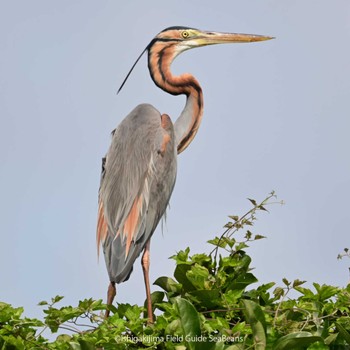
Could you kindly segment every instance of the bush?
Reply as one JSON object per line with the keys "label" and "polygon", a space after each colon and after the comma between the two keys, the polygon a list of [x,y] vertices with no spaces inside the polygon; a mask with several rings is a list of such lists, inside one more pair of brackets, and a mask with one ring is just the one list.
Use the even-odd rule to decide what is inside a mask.
{"label": "bush", "polygon": [[[226,224],[224,233],[208,242],[213,248],[211,252],[191,255],[189,247],[171,257],[177,262],[173,277],[160,277],[153,283],[163,290],[152,292],[152,305],[157,314],[154,324],[149,325],[144,315],[145,306],[122,304],[109,307],[113,315],[107,320],[103,320],[103,313],[107,306],[100,300],[84,299],[75,307],[70,306],[56,307],[63,297],[57,296],[49,302],[40,302],[46,315],[43,321],[22,317],[23,308],[15,308],[5,303],[0,303],[0,348],[5,350],[16,349],[58,349],[87,350],[99,348],[110,349],[146,349],[207,350],[273,349],[277,350],[296,349],[350,349],[350,285],[342,288],[314,283],[312,289],[303,287],[305,281],[283,279],[281,287],[272,282],[260,285],[255,289],[248,286],[258,281],[251,271],[251,258],[246,252],[248,245],[265,237],[250,232],[259,211],[266,211],[266,206],[273,203],[274,193],[260,203],[249,198],[253,208],[241,216],[230,216],[230,221]],[[69,334],[61,334],[52,343],[41,335],[48,327],[54,333],[59,330],[69,331]],[[291,290],[299,292],[300,296],[296,299],[286,298]]]}

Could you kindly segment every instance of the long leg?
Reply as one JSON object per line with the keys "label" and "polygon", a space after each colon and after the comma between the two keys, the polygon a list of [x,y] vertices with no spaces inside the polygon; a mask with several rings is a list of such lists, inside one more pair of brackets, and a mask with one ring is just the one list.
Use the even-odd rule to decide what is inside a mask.
{"label": "long leg", "polygon": [[[116,295],[116,291],[115,282],[110,282],[108,289],[107,296],[107,305],[112,305],[114,298]],[[107,319],[109,317],[110,311],[108,310],[106,310],[105,315],[105,319]]]}
{"label": "long leg", "polygon": [[150,257],[150,239],[149,239],[145,247],[141,262],[142,264],[143,271],[145,284],[147,301],[147,310],[148,320],[149,324],[154,322],[153,317],[152,306],[150,288],[149,277]]}

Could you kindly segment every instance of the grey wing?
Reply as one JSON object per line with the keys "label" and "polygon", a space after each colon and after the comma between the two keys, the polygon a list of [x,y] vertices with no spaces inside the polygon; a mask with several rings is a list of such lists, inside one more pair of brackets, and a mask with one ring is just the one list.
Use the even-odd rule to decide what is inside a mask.
{"label": "grey wing", "polygon": [[119,283],[128,279],[132,271],[133,264],[149,240],[166,209],[175,183],[176,173],[176,151],[173,126],[168,116],[162,115],[151,105],[143,104],[136,107],[122,122],[114,132],[111,145],[103,165],[99,195],[99,214],[97,232],[98,245],[102,242],[105,259],[109,275],[111,281]]}

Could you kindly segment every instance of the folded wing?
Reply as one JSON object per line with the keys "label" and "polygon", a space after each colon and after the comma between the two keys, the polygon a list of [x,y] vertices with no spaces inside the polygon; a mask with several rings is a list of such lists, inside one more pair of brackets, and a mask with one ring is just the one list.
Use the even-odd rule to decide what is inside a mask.
{"label": "folded wing", "polygon": [[113,133],[111,146],[103,162],[99,198],[97,233],[97,242],[98,246],[102,243],[106,264],[111,282],[119,283],[128,279],[132,271],[133,264],[149,240],[166,209],[175,183],[176,173],[176,148],[174,142],[174,131],[170,118],[166,115],[162,115],[151,105],[143,104],[136,107],[121,123]]}

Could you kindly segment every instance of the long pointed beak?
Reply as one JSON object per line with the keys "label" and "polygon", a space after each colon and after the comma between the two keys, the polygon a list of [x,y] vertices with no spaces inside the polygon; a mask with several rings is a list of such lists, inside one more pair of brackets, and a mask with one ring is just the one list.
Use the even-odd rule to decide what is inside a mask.
{"label": "long pointed beak", "polygon": [[202,46],[215,44],[232,43],[243,43],[263,41],[274,39],[274,37],[259,35],[250,34],[232,33],[208,32],[202,32],[202,35],[201,35],[195,39],[197,46]]}

